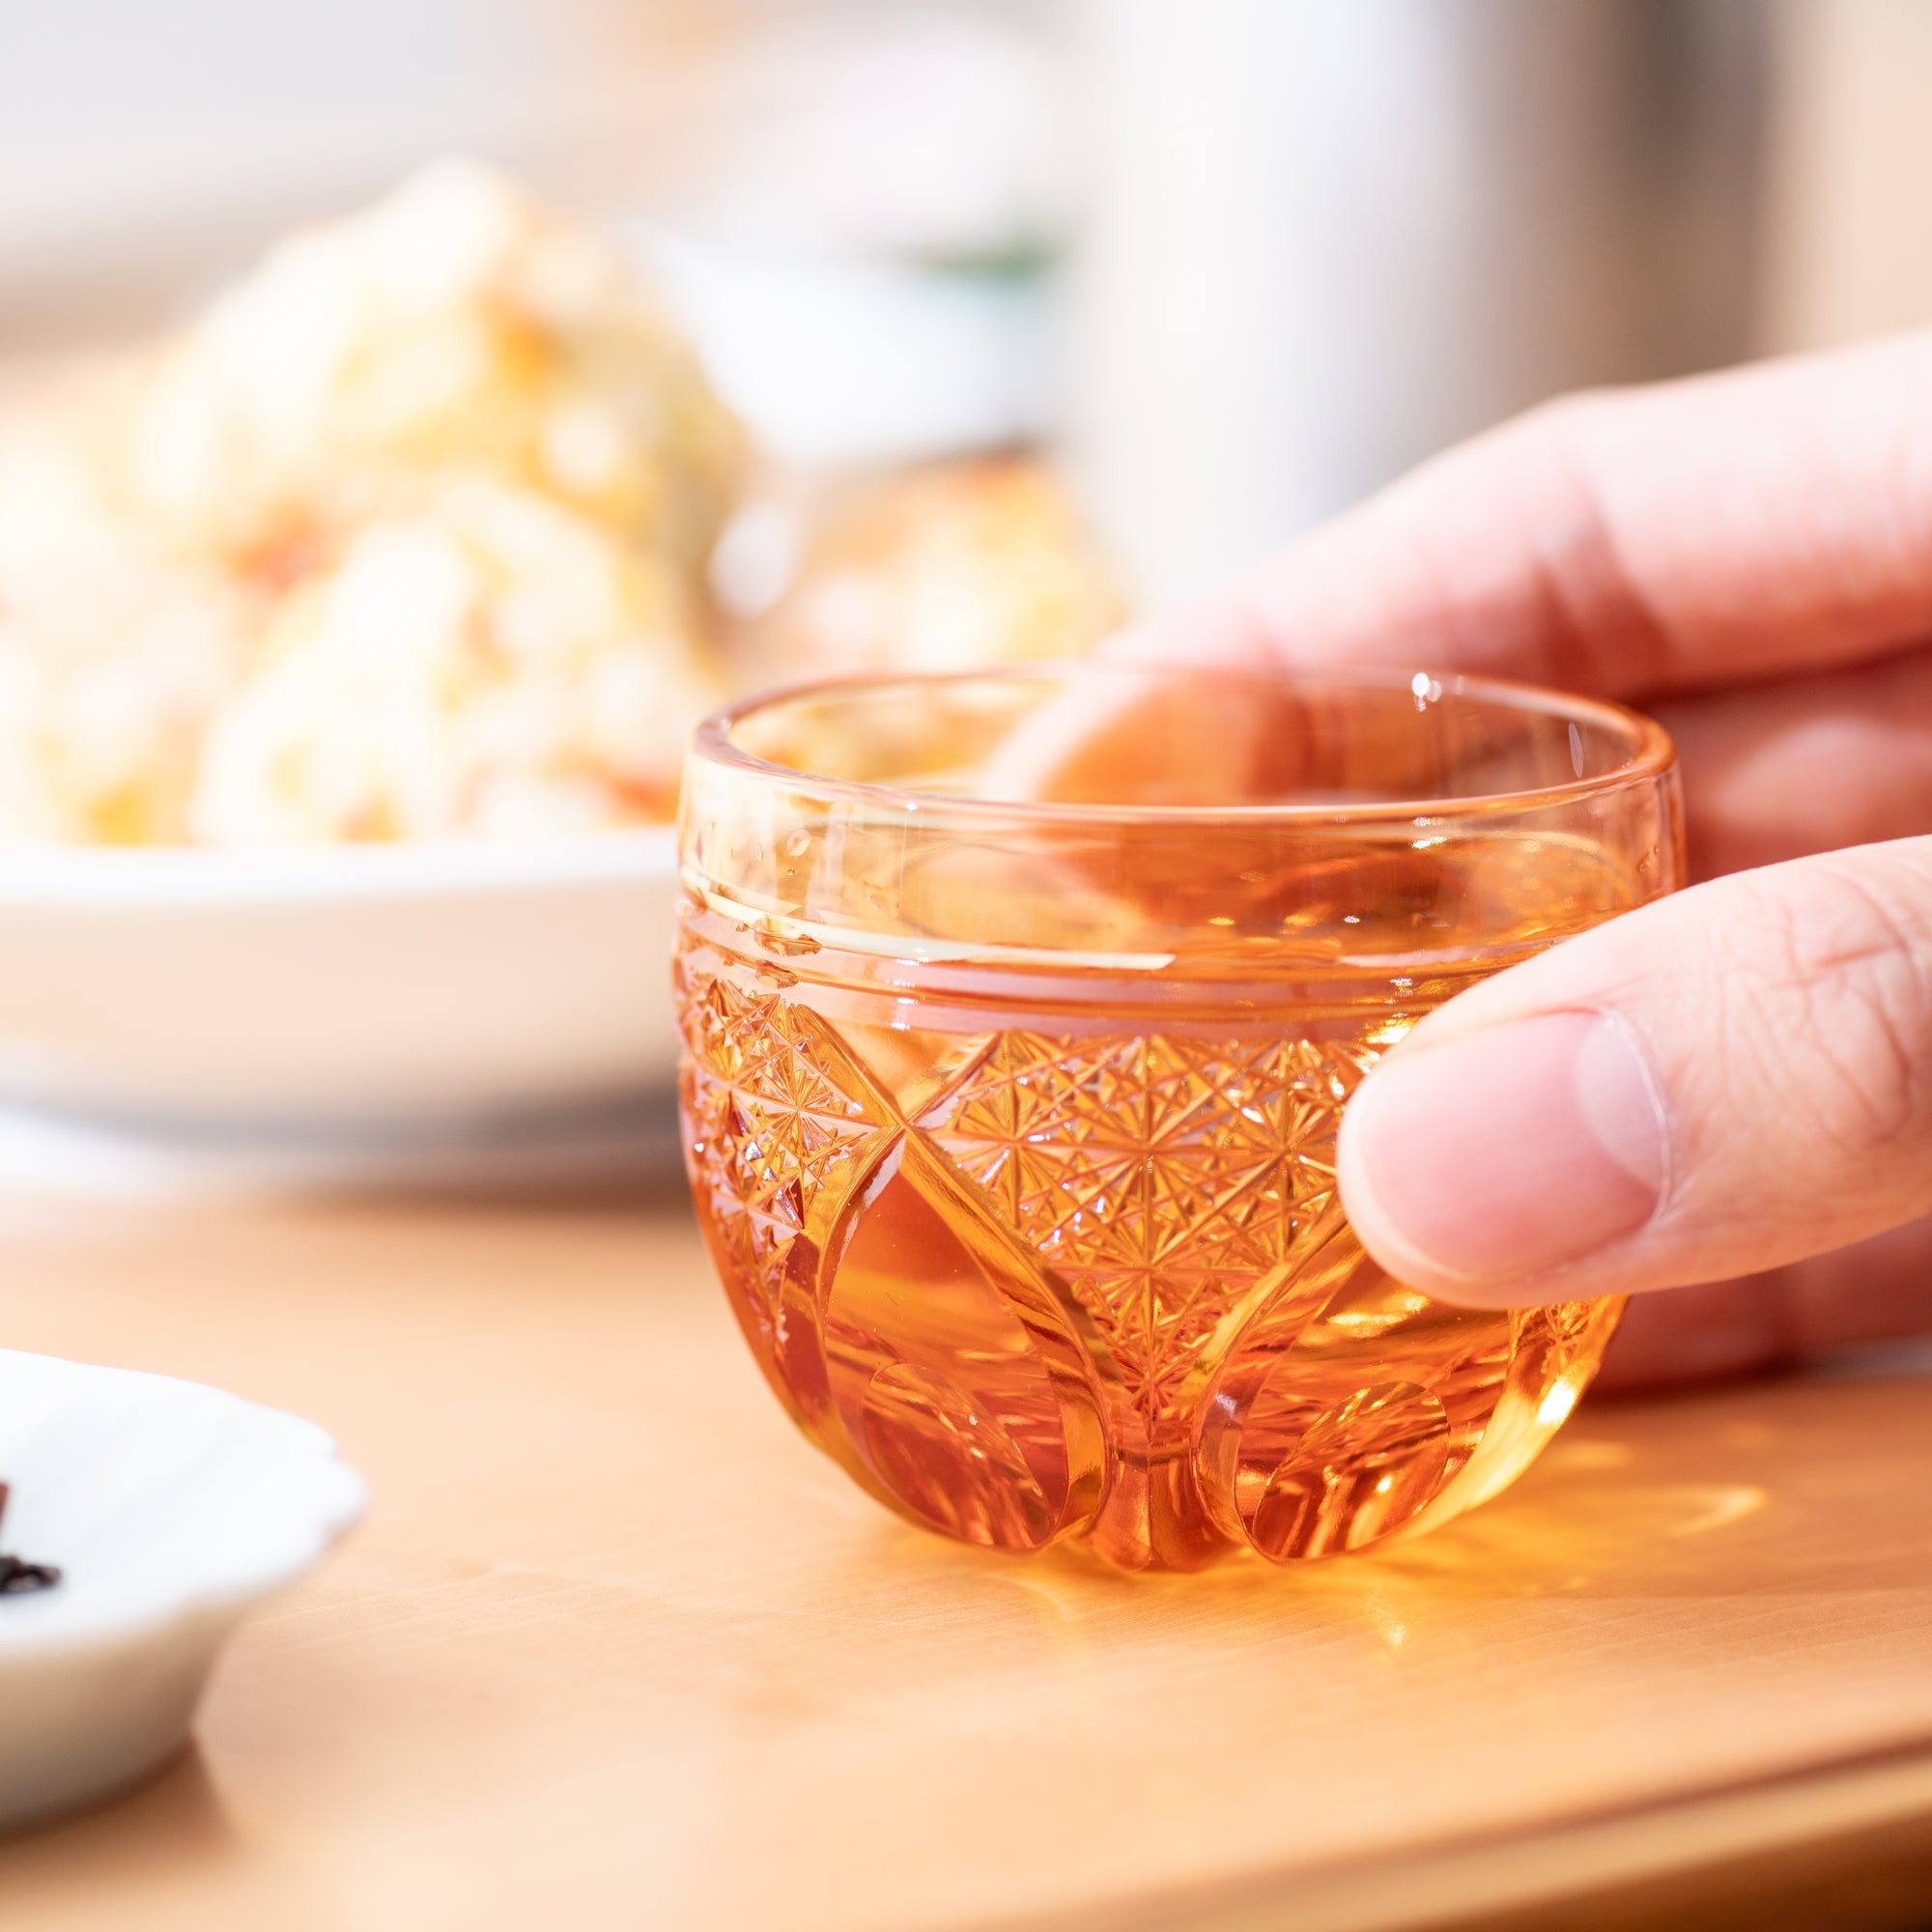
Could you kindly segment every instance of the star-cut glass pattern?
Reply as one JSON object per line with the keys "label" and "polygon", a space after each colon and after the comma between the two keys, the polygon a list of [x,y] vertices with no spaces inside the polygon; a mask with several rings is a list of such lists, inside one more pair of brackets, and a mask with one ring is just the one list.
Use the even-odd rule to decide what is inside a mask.
{"label": "star-cut glass pattern", "polygon": [[1135,1402],[1151,1421],[1170,1405],[1228,1309],[1290,1263],[1297,1238],[1332,1201],[1334,1142],[1342,1104],[1376,1056],[1363,1046],[1296,1039],[1245,1043],[1163,1036],[1083,1037],[1014,1032],[1001,1036],[967,1082],[921,1124],[929,1140],[984,1190],[1005,1220],[1077,1294],[1100,1326]]}
{"label": "star-cut glass pattern", "polygon": [[776,995],[746,995],[721,976],[693,977],[682,1001],[685,1055],[684,1099],[690,1153],[700,1193],[713,1205],[709,1223],[728,1245],[724,1260],[741,1297],[770,1333],[778,1328],[780,1286],[794,1245],[807,1235],[823,1239],[821,1197],[835,1207],[890,1119],[817,1015]]}

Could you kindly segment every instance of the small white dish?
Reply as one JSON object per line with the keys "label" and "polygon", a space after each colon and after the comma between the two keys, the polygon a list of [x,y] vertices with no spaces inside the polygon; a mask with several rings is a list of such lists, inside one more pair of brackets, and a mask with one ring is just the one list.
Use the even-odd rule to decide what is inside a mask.
{"label": "small white dish", "polygon": [[474,1129],[479,1123],[601,1106],[669,1087],[676,1060],[668,969],[676,894],[674,834],[658,828],[552,842],[355,846],[271,853],[131,849],[20,849],[0,853],[0,1106],[155,1126]]}
{"label": "small white dish", "polygon": [[0,1476],[12,1489],[0,1548],[23,1560],[59,1566],[63,1579],[51,1589],[0,1597],[0,1830],[61,1814],[135,1782],[182,1748],[211,1668],[224,1640],[255,1605],[304,1574],[362,1513],[367,1492],[318,1426],[213,1388],[166,1378],[0,1350]]}

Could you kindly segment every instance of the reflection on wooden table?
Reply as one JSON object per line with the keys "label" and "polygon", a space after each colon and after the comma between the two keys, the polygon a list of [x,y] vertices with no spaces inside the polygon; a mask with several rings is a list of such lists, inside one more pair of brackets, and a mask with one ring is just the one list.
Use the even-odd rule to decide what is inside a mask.
{"label": "reflection on wooden table", "polygon": [[708,1928],[1069,1926],[1387,1927],[1457,1922],[1664,1923],[1693,1905],[1712,1923],[1711,1887],[1776,1842],[1820,1859],[1922,1830],[1932,1804],[1932,1381],[1907,1377],[1772,1383],[1633,1406],[1591,1405],[1512,1493],[1412,1548],[1288,1573],[1236,1564],[1198,1577],[1130,1580],[1054,1556],[1018,1565],[941,1543],[891,1519],[791,1435],[740,1345],[677,1197],[619,1204],[0,1212],[0,1337],[6,1344],[202,1378],[324,1420],[373,1483],[373,1515],[342,1554],[242,1635],[218,1677],[194,1756],[121,1805],[0,1848],[0,1922],[27,1926],[358,1927],[548,1922]]}

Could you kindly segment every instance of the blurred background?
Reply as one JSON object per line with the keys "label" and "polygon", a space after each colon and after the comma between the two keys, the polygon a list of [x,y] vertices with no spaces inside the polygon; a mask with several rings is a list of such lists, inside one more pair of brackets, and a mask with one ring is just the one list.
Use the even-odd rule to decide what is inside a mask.
{"label": "blurred background", "polygon": [[25,352],[128,335],[179,315],[290,223],[360,204],[426,156],[457,150],[498,160],[571,206],[625,225],[660,263],[721,386],[771,450],[808,465],[861,467],[1019,443],[1052,452],[1136,602],[1182,593],[1373,487],[1431,449],[1556,389],[1670,373],[1910,324],[1932,315],[1931,146],[1919,128],[1932,72],[1932,10],[1909,0],[347,0],[265,7],[248,0],[0,0],[0,350]]}
{"label": "blurred background", "polygon": [[502,1121],[664,1097],[674,1063],[665,972],[679,887],[670,825],[688,731],[728,696],[817,672],[1051,657],[1087,648],[1136,610],[1196,591],[1455,440],[1565,388],[1649,379],[1932,321],[1931,8],[1921,0],[0,0],[0,1108],[242,1127]]}

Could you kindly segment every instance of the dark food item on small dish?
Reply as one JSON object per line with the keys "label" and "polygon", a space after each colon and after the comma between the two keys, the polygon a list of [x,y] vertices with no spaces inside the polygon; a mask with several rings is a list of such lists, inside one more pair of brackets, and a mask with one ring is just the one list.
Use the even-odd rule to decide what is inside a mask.
{"label": "dark food item on small dish", "polygon": [[[56,1567],[27,1562],[15,1556],[0,1553],[0,1596],[28,1593],[55,1586],[61,1579],[61,1571]],[[10,1495],[9,1486],[0,1482],[0,1527],[3,1527]]]}

